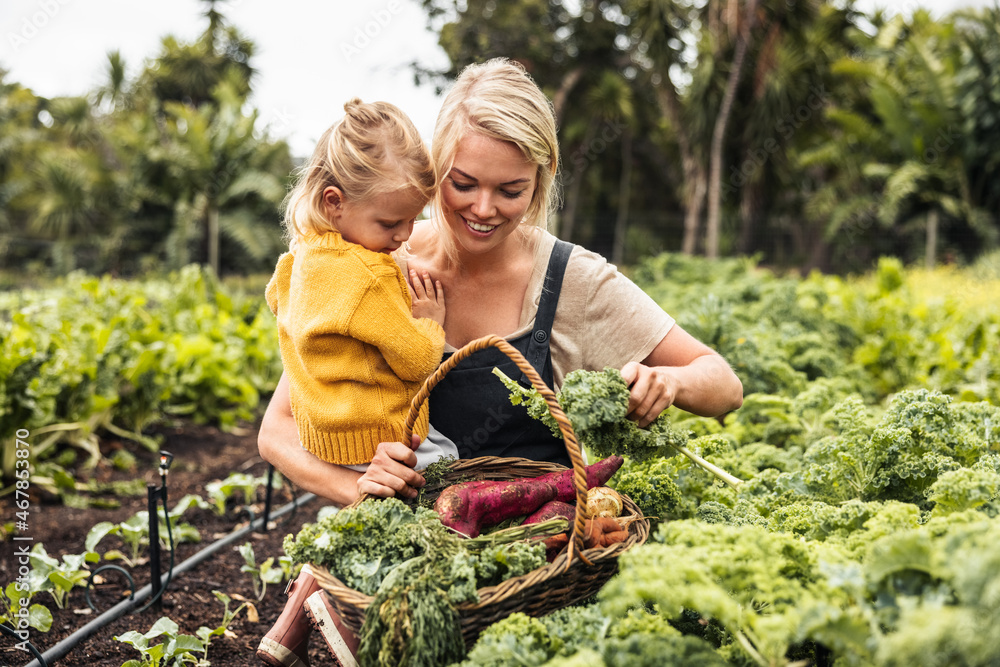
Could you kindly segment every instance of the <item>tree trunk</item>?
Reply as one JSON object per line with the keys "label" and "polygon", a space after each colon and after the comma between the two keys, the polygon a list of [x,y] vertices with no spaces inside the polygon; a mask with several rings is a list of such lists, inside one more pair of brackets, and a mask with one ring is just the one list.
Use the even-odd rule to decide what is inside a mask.
{"label": "tree trunk", "polygon": [[623,263],[627,229],[630,200],[632,163],[632,136],[630,128],[625,128],[622,138],[622,167],[619,185],[618,208],[615,225],[612,253],[612,263],[619,266]]}
{"label": "tree trunk", "polygon": [[828,269],[829,246],[822,229],[817,229],[814,234],[808,259],[805,267],[803,273],[807,275],[814,270],[824,271]]}
{"label": "tree trunk", "polygon": [[738,34],[740,18],[739,9],[739,0],[728,0],[727,2],[725,23],[727,24],[728,31],[730,38],[734,38]]}
{"label": "tree trunk", "polygon": [[928,270],[933,269],[936,263],[936,258],[938,239],[939,213],[937,209],[933,209],[928,213],[927,228],[927,233],[925,251],[925,266]]}
{"label": "tree trunk", "polygon": [[673,127],[682,158],[683,172],[683,196],[685,209],[684,236],[682,243],[682,253],[689,255],[694,255],[700,228],[701,213],[707,186],[706,177],[703,165],[699,162],[689,136],[683,127],[680,103],[668,73],[663,73],[663,83],[657,87],[656,96],[661,110]]}
{"label": "tree trunk", "polygon": [[707,176],[702,166],[693,159],[685,161],[685,210],[684,233],[682,244],[682,252],[687,255],[694,255],[697,249],[697,241],[700,234],[701,215],[707,189]]}
{"label": "tree trunk", "polygon": [[762,249],[755,242],[755,233],[763,206],[763,189],[761,179],[753,178],[745,182],[741,190],[740,217],[740,233],[737,248],[737,252],[742,255],[750,255],[756,250]]}
{"label": "tree trunk", "polygon": [[208,255],[208,262],[210,267],[215,275],[219,277],[219,212],[216,206],[210,204],[207,211]]}
{"label": "tree trunk", "polygon": [[721,220],[721,181],[723,144],[737,89],[741,79],[752,32],[754,28],[759,0],[750,0],[744,30],[739,31],[734,55],[724,95],[713,131],[710,156],[709,206],[706,235],[706,256],[713,259],[718,257]]}
{"label": "tree trunk", "polygon": [[565,111],[565,105],[567,97],[576,85],[584,72],[584,68],[580,66],[567,73],[561,80],[559,89],[555,93],[552,98],[554,114],[556,121],[557,127],[561,126],[561,122]]}
{"label": "tree trunk", "polygon": [[579,201],[584,172],[593,160],[586,156],[597,129],[596,119],[592,118],[588,123],[581,146],[573,153],[573,170],[571,174],[568,190],[566,194],[565,205],[559,217],[558,237],[565,241],[571,242],[575,228],[575,216]]}

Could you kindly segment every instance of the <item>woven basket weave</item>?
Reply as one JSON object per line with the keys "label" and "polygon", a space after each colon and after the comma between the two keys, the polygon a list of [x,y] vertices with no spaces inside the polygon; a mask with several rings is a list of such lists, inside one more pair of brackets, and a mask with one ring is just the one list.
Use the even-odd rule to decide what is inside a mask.
{"label": "woven basket weave", "polygon": [[[577,498],[577,511],[568,548],[552,562],[529,573],[506,580],[497,585],[478,589],[480,602],[458,604],[463,639],[471,646],[484,628],[514,612],[522,612],[532,616],[541,616],[581,601],[596,593],[617,570],[617,558],[624,552],[645,542],[649,534],[649,523],[635,503],[623,494],[623,514],[639,517],[628,525],[629,536],[625,541],[601,548],[582,549],[587,489],[585,468],[579,445],[570,423],[551,390],[519,352],[503,339],[496,336],[489,336],[472,341],[457,351],[429,377],[413,400],[406,424],[407,441],[420,408],[428,398],[431,390],[455,365],[477,351],[495,345],[517,364],[544,398],[560,429],[574,470],[573,480]],[[434,501],[442,489],[455,482],[473,479],[506,480],[536,476],[566,470],[562,465],[520,458],[480,457],[455,461],[445,474],[442,482],[433,489],[425,488],[425,496]],[[314,576],[347,626],[359,634],[371,597],[347,587],[324,567],[311,565]],[[369,496],[364,495],[350,506],[355,507]]]}

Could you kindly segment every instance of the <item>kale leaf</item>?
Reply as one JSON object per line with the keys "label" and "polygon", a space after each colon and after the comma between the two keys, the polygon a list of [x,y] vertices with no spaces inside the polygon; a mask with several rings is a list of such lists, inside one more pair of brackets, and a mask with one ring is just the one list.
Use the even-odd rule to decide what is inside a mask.
{"label": "kale leaf", "polygon": [[[598,458],[619,455],[636,462],[675,455],[678,451],[731,486],[736,487],[742,482],[685,448],[691,434],[672,425],[664,412],[646,428],[641,428],[627,416],[629,396],[629,389],[618,370],[607,367],[602,371],[575,370],[566,375],[563,385],[556,398],[569,420],[581,446],[587,448]],[[493,373],[509,388],[512,405],[525,405],[528,415],[547,424],[557,438],[562,436],[552,415],[538,390],[525,388],[495,367]]]}

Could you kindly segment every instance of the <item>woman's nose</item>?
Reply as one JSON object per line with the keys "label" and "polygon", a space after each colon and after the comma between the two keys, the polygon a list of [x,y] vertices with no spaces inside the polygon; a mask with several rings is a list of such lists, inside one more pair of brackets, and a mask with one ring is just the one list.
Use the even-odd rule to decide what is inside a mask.
{"label": "woman's nose", "polygon": [[492,194],[485,189],[480,189],[471,208],[472,213],[480,219],[485,220],[493,217],[496,213],[496,209],[493,203]]}

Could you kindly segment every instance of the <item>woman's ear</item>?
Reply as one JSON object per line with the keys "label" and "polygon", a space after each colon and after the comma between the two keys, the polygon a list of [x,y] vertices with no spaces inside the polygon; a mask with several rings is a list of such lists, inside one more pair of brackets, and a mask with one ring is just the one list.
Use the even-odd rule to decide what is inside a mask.
{"label": "woman's ear", "polygon": [[338,188],[334,186],[329,186],[324,189],[322,196],[324,207],[328,216],[332,218],[339,217],[345,203],[343,192]]}

